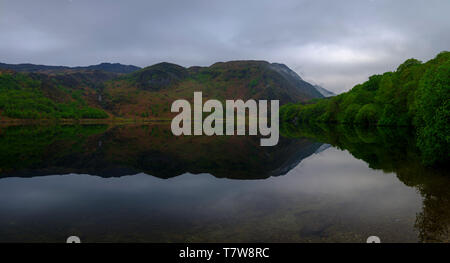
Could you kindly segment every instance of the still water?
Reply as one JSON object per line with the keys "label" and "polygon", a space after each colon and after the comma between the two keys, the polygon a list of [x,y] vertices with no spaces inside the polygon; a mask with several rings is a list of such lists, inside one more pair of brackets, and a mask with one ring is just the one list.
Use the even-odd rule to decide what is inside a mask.
{"label": "still water", "polygon": [[98,125],[94,126],[23,127],[4,127],[0,134],[0,242],[44,241],[63,242],[68,236],[77,235],[85,242],[363,242],[371,235],[379,236],[383,242],[434,242],[449,241],[450,206],[449,179],[446,171],[425,169],[417,160],[413,147],[404,133],[399,138],[397,132],[365,131],[315,131],[316,137],[307,136],[308,131],[282,138],[277,147],[259,147],[259,139],[243,136],[227,137],[173,137],[165,125],[137,125],[115,126]]}

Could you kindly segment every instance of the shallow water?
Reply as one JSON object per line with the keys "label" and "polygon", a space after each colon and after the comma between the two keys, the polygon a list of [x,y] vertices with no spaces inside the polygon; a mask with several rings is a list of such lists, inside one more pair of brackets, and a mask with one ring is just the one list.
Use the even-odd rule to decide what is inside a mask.
{"label": "shallow water", "polygon": [[[368,168],[374,164],[356,158],[341,145],[335,147],[313,139],[285,139],[275,148],[269,150],[255,149],[263,154],[250,155],[258,143],[257,139],[240,137],[224,143],[233,145],[236,152],[213,150],[209,155],[207,150],[218,143],[219,138],[193,139],[175,139],[163,132],[164,136],[135,137],[142,129],[149,133],[152,127],[120,127],[89,134],[81,141],[67,136],[58,137],[65,132],[52,134],[59,138],[37,151],[40,156],[17,155],[11,150],[12,160],[22,157],[24,165],[4,165],[0,186],[0,241],[48,241],[63,242],[68,236],[77,235],[85,242],[108,242],[112,241],[153,242],[365,242],[368,236],[377,235],[384,242],[448,241],[448,231],[448,178],[440,173],[414,168],[406,172],[410,159],[391,156],[403,165],[381,169]],[[12,137],[24,141],[24,136],[8,137],[10,145]],[[151,162],[142,156],[152,157],[157,162]],[[142,138],[133,145],[134,138]],[[152,146],[146,145],[147,140],[152,141]],[[173,144],[180,144],[172,150]],[[73,145],[83,145],[79,149]],[[159,177],[152,176],[151,171]]]}

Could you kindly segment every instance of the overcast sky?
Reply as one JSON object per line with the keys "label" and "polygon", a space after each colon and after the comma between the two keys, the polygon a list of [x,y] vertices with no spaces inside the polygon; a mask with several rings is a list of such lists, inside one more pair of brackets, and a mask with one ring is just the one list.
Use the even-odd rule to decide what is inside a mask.
{"label": "overcast sky", "polygon": [[284,63],[306,80],[338,93],[349,89],[373,74],[393,70],[406,59],[412,57],[427,61],[442,50],[450,50],[450,0],[394,0],[324,1],[276,0],[238,1],[192,0],[166,1],[64,0],[0,0],[0,63],[28,63],[71,66],[97,64],[101,62],[119,62],[143,67],[164,61],[172,62],[185,66],[207,66],[218,61],[253,59]]}

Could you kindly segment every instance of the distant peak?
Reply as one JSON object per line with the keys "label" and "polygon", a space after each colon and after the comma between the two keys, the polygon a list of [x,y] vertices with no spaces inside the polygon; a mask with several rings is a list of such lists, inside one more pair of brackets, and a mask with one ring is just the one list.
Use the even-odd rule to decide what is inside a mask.
{"label": "distant peak", "polygon": [[324,88],[318,85],[314,85],[314,88],[318,91],[325,97],[329,97],[336,96],[336,94],[335,93]]}
{"label": "distant peak", "polygon": [[246,66],[250,66],[255,65],[253,66],[260,65],[269,65],[270,63],[266,61],[262,60],[233,60],[231,61],[221,62],[217,62],[211,65],[211,67],[227,67]]}
{"label": "distant peak", "polygon": [[32,64],[28,63],[18,64],[10,64],[0,63],[0,69],[8,69],[16,71],[25,72],[58,72],[70,70],[100,70],[113,73],[130,73],[136,71],[141,68],[136,66],[130,65],[125,65],[118,63],[112,63],[105,62],[95,65],[70,67],[66,66],[55,66]]}
{"label": "distant peak", "polygon": [[155,64],[149,67],[158,66],[164,66],[175,67],[179,67],[184,68],[184,67],[174,63],[166,62],[162,62]]}

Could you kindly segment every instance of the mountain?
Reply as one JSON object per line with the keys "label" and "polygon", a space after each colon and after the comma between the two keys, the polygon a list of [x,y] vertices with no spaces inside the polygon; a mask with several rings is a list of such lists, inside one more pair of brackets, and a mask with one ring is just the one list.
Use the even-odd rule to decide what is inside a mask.
{"label": "mountain", "polygon": [[55,73],[75,71],[95,70],[99,70],[107,72],[124,74],[133,72],[139,70],[140,68],[136,66],[130,65],[125,65],[118,63],[102,63],[97,65],[93,65],[84,67],[80,66],[75,67],[59,66],[38,65],[32,64],[10,64],[0,63],[0,69],[5,69],[17,71],[22,72],[30,72],[51,73]]}
{"label": "mountain", "polygon": [[237,78],[244,81],[251,80],[249,84],[252,93],[256,93],[263,92],[260,94],[268,98],[266,99],[275,99],[274,95],[279,99],[281,104],[289,102],[303,101],[315,98],[319,98],[324,97],[311,84],[303,80],[299,75],[283,64],[277,63],[269,63],[265,61],[231,61],[213,64],[210,68],[204,69],[205,72],[211,71],[215,74],[221,74],[225,80],[230,79]]}
{"label": "mountain", "polygon": [[324,88],[318,85],[314,85],[314,88],[318,91],[325,97],[329,97],[336,96],[336,94],[335,93]]}
{"label": "mountain", "polygon": [[281,105],[286,103],[303,102],[316,98],[323,98],[320,92],[312,85],[302,79],[285,65],[263,61],[232,61],[216,63],[208,67],[200,67],[196,66],[187,68],[175,64],[164,62],[140,69],[133,66],[104,63],[98,65],[85,67],[72,67],[46,66],[27,64],[14,65],[0,64],[0,114],[2,118],[36,119],[61,118],[108,118],[112,117],[131,118],[170,119],[175,115],[169,110],[173,101],[180,99],[186,99],[192,101],[194,92],[201,91],[204,99],[216,99],[223,102],[228,99],[279,100]]}
{"label": "mountain", "polygon": [[178,99],[186,99],[193,102],[193,93],[201,90],[204,99],[216,99],[223,102],[228,99],[280,100],[280,104],[290,103],[324,97],[312,85],[301,79],[298,75],[283,64],[269,63],[265,61],[232,61],[228,62],[219,62],[207,67],[192,67],[186,68],[172,63],[160,63],[120,77],[105,83],[105,87],[102,91],[103,107],[116,116],[129,117],[141,117],[168,118],[173,116],[169,109],[172,102]]}
{"label": "mountain", "polygon": [[100,63],[102,64],[88,66],[84,67],[74,67],[71,69],[88,70],[101,70],[106,72],[117,73],[121,73],[125,74],[134,72],[142,68],[132,65],[125,65],[118,63]]}

